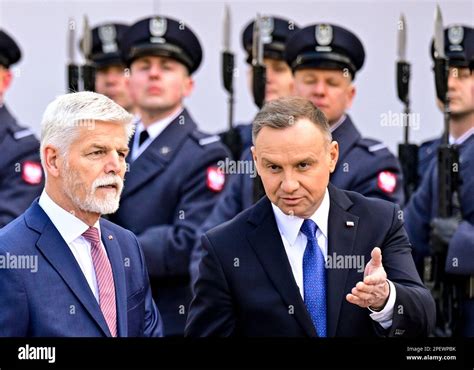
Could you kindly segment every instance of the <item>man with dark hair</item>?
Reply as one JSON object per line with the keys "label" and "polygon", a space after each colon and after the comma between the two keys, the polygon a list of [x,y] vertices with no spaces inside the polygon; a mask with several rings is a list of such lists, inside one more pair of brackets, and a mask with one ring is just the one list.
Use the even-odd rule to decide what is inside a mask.
{"label": "man with dark hair", "polygon": [[340,190],[329,183],[330,174],[335,170],[339,153],[338,143],[332,140],[327,120],[322,112],[305,99],[296,97],[280,99],[267,103],[257,115],[253,124],[253,158],[267,194],[252,207],[241,213],[232,220],[209,231],[202,238],[202,252],[186,327],[187,336],[312,336],[326,337],[343,336],[427,336],[433,328],[435,312],[433,299],[421,282],[411,256],[410,243],[404,230],[399,207],[391,202],[366,197],[354,192]]}

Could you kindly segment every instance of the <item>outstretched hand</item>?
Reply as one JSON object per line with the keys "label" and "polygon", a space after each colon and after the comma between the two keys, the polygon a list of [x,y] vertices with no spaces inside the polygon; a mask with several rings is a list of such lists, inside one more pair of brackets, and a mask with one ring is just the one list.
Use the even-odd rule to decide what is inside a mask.
{"label": "outstretched hand", "polygon": [[367,264],[364,271],[364,277],[363,281],[359,281],[356,285],[346,297],[347,301],[358,306],[365,308],[369,307],[374,310],[379,310],[384,307],[388,299],[390,291],[386,273],[382,264],[382,256],[380,248],[376,247],[371,251],[371,259]]}

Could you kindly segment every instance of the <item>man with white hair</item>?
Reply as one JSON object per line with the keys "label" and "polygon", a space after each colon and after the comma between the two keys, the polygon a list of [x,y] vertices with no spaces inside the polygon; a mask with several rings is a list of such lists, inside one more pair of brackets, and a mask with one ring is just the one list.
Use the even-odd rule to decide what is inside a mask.
{"label": "man with white hair", "polygon": [[147,271],[143,255],[136,237],[129,231],[101,218],[101,215],[115,212],[118,208],[126,166],[125,158],[128,153],[128,141],[133,133],[132,116],[109,98],[91,91],[62,95],[49,104],[43,116],[40,148],[42,165],[46,176],[46,185],[39,199],[35,200],[27,211],[0,231],[0,336],[84,336],[93,337],[162,336],[162,321],[151,295]]}

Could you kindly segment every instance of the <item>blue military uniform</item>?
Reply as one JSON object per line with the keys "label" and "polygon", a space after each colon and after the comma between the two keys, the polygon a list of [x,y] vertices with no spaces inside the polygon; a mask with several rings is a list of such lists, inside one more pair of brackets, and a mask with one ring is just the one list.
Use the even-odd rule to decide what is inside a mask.
{"label": "blue military uniform", "polygon": [[[34,199],[39,196],[44,184],[43,175],[39,155],[39,143],[30,130],[20,126],[4,104],[0,108],[0,224],[0,228],[14,219],[26,210]],[[21,57],[20,49],[14,40],[5,32],[0,29],[0,65],[7,69],[13,64],[19,61]]]}
{"label": "blue military uniform", "polygon": [[[471,135],[466,141],[459,146],[460,160],[460,200],[462,220],[450,241],[448,248],[447,271],[454,274],[467,275],[474,275],[474,248],[469,248],[468,240],[474,240],[474,135]],[[407,205],[404,210],[405,227],[413,246],[413,255],[416,263],[421,270],[423,258],[430,254],[430,224],[433,218],[437,216],[438,206],[438,174],[437,161],[432,161],[420,186]],[[474,299],[465,300],[464,311],[464,319],[460,326],[463,328],[463,335],[474,336]],[[454,269],[448,262],[452,261],[455,257],[459,263]]]}
{"label": "blue military uniform", "polygon": [[[183,334],[190,294],[189,277],[189,263],[191,251],[197,236],[197,230],[210,212],[224,185],[224,176],[217,167],[217,163],[229,154],[217,136],[211,136],[200,132],[188,112],[184,108],[131,164],[125,178],[125,183],[119,210],[109,218],[114,222],[132,231],[137,235],[144,252],[148,267],[153,295],[163,319],[165,336]],[[192,74],[199,65],[202,54],[198,39],[189,28],[181,29],[180,23],[169,18],[157,17],[143,20],[133,25],[125,35],[124,41],[128,48],[123,55],[128,57],[128,63],[141,56],[152,55],[168,56],[182,62]],[[141,135],[137,131],[132,143]],[[128,158],[135,158],[133,149]]]}
{"label": "blue military uniform", "polygon": [[[431,224],[438,211],[438,174],[437,157],[438,149],[442,142],[441,137],[421,144],[419,151],[419,162],[418,173],[422,181],[418,190],[414,195],[404,210],[406,228],[413,246],[413,254],[419,270],[423,271],[423,258],[429,255],[431,250],[430,241]],[[472,129],[456,140],[449,139],[455,143],[464,140],[459,146],[460,158],[460,197],[462,220],[454,231],[449,241],[445,269],[447,273],[464,276],[474,290],[474,279],[474,172],[474,136]],[[471,74],[474,60],[474,29],[464,26],[454,25],[445,29],[445,53],[449,60],[450,67],[471,68]],[[474,298],[464,295],[463,300],[459,333],[465,336],[474,336]],[[434,46],[432,42],[431,49],[431,54],[434,59]],[[468,276],[472,276],[469,281]]]}
{"label": "blue military uniform", "polygon": [[[444,34],[445,53],[448,58],[450,67],[469,67],[471,62],[471,69],[473,68],[474,62],[474,29],[471,27],[457,25],[453,25],[445,29]],[[430,164],[436,157],[438,148],[441,143],[441,137],[423,142],[420,146],[418,156],[418,175],[421,180],[427,172]],[[434,42],[431,43],[431,55],[434,60]]]}
{"label": "blue military uniform", "polygon": [[420,146],[418,152],[418,169],[417,171],[419,179],[422,179],[427,172],[431,162],[437,157],[438,148],[441,143],[441,138],[437,138],[423,142]]}
{"label": "blue military uniform", "polygon": [[[279,17],[271,16],[263,16],[261,19],[261,37],[263,45],[263,57],[278,60],[284,60],[284,53],[285,43],[288,37],[295,33],[299,28],[294,21]],[[254,20],[251,20],[244,29],[242,33],[242,45],[247,54],[246,60],[247,64],[251,65],[253,57],[252,53]],[[241,154],[252,145],[251,123],[243,123],[235,126],[235,128],[240,137],[242,150]],[[219,135],[225,140],[225,131]]]}

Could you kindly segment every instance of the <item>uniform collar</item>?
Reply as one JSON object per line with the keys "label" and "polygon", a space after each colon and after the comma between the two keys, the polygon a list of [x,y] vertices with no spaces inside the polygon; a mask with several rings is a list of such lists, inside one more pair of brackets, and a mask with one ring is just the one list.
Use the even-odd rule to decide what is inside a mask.
{"label": "uniform collar", "polygon": [[470,128],[469,130],[462,135],[456,139],[454,139],[450,134],[449,139],[450,144],[462,145],[465,141],[469,139],[474,133],[474,128]]}
{"label": "uniform collar", "polygon": [[[287,215],[283,212],[275,205],[272,202],[272,206],[278,228],[280,232],[292,246],[295,242],[304,220],[303,218]],[[330,203],[330,197],[327,187],[321,204],[315,212],[310,218],[310,219],[314,221],[323,235],[327,238],[328,236],[328,222]]]}
{"label": "uniform collar", "polygon": [[344,120],[339,123],[339,121],[336,123],[337,127],[333,126],[332,136],[333,140],[337,141],[339,145],[339,156],[338,165],[339,165],[355,144],[361,139],[361,135],[353,123],[348,115],[343,115]]}
{"label": "uniform collar", "polygon": [[147,131],[149,136],[147,140],[139,147],[139,139],[140,135],[145,129],[145,128],[139,116],[136,122],[136,133],[135,133],[132,145],[132,152],[135,159],[143,153],[150,144],[183,112],[184,108],[180,106],[170,115],[160,120],[154,122],[148,126]]}
{"label": "uniform collar", "polygon": [[335,131],[346,119],[347,118],[346,114],[343,114],[338,121],[334,124],[330,126],[330,131],[331,133]]}
{"label": "uniform collar", "polygon": [[[39,200],[39,204],[44,211],[45,212],[64,240],[68,245],[82,235],[89,227],[88,225],[71,213],[65,210],[52,200],[44,189]],[[93,226],[99,230],[99,240],[101,236],[101,232],[99,220]]]}
{"label": "uniform collar", "polygon": [[[184,108],[180,105],[173,113],[166,117],[160,120],[158,120],[149,125],[147,129],[151,141],[152,141],[174,120],[183,112]],[[137,126],[137,137],[142,131],[146,130],[141,120],[140,119]]]}

